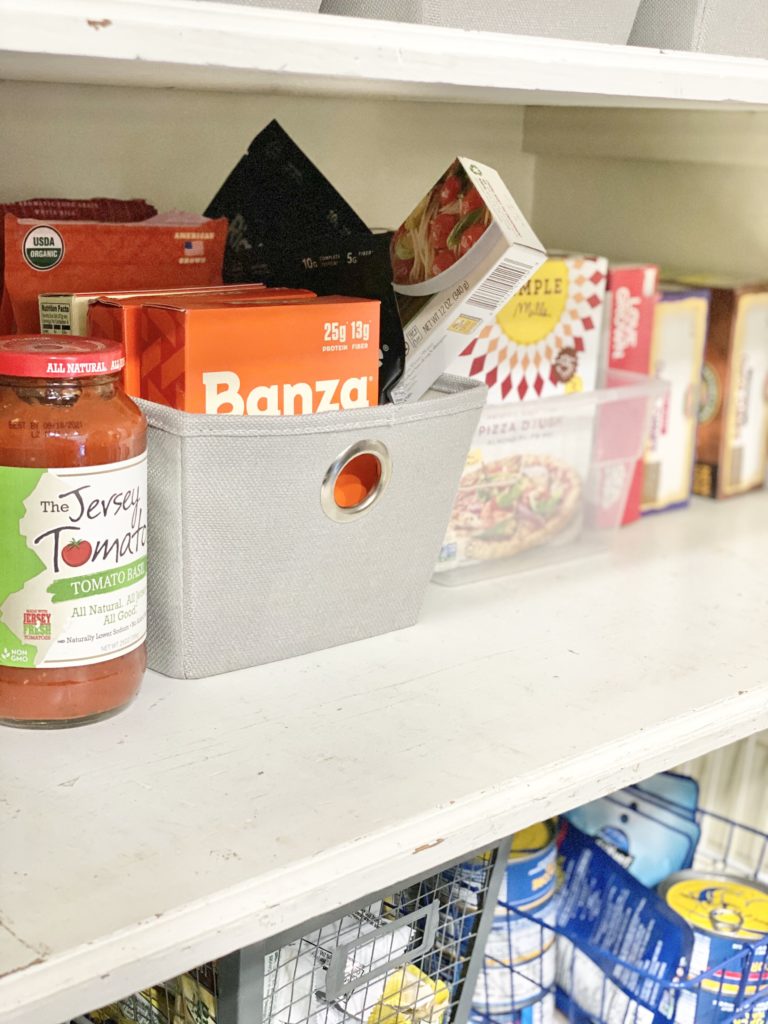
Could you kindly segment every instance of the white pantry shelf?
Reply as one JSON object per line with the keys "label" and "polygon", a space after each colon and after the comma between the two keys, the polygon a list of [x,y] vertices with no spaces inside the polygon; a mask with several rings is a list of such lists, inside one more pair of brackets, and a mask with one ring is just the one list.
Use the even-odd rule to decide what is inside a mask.
{"label": "white pantry shelf", "polygon": [[697,107],[722,109],[758,109],[768,105],[768,61],[419,26],[334,17],[195,0],[0,0],[0,77],[23,80],[233,90],[278,90],[310,93],[373,94],[427,100],[594,106]]}
{"label": "white pantry shelf", "polygon": [[768,493],[719,504],[697,501],[690,510],[653,518],[621,533],[612,556],[456,589],[430,587],[421,623],[411,629],[336,649],[209,680],[177,681],[150,674],[136,703],[121,716],[83,729],[46,733],[4,730],[0,747],[0,1024],[53,1024],[434,867],[533,822],[768,726],[768,587]]}

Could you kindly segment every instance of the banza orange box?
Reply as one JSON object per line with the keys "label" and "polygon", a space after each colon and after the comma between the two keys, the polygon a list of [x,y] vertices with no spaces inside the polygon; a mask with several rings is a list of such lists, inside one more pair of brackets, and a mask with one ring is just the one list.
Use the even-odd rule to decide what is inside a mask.
{"label": "banza orange box", "polygon": [[139,336],[141,307],[150,302],[154,304],[175,301],[187,304],[209,304],[214,302],[236,300],[264,301],[279,298],[312,298],[316,293],[306,290],[268,289],[262,284],[249,284],[190,289],[170,289],[120,295],[112,294],[99,297],[89,305],[87,313],[87,332],[89,337],[119,341],[124,345],[125,363],[123,381],[126,392],[133,397],[141,397],[140,348]]}
{"label": "banza orange box", "polygon": [[290,415],[365,407],[377,404],[378,388],[380,301],[333,296],[288,302],[249,304],[226,302],[186,304],[182,302],[144,305],[141,316],[141,391],[143,398],[189,412],[245,415]]}

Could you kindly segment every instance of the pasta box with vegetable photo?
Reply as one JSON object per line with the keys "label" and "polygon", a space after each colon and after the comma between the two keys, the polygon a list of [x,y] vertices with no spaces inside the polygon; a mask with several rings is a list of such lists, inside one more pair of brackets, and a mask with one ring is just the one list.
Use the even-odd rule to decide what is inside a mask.
{"label": "pasta box with vegetable photo", "polygon": [[499,175],[493,169],[466,158],[457,158],[401,225],[392,238],[391,253],[394,284],[406,339],[406,358],[404,375],[392,393],[394,402],[417,401],[484,326],[526,282],[547,257],[541,243],[531,229]]}

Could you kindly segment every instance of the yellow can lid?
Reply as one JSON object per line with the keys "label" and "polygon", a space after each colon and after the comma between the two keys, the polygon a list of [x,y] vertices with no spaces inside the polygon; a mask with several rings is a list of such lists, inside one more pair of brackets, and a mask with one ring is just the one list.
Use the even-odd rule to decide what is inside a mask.
{"label": "yellow can lid", "polygon": [[511,858],[544,850],[548,846],[553,843],[555,834],[553,821],[551,819],[530,826],[516,833],[512,838],[511,851]]}
{"label": "yellow can lid", "polygon": [[682,873],[669,879],[662,891],[668,905],[679,914],[695,929],[736,939],[756,940],[768,935],[768,892],[757,883],[732,878]]}

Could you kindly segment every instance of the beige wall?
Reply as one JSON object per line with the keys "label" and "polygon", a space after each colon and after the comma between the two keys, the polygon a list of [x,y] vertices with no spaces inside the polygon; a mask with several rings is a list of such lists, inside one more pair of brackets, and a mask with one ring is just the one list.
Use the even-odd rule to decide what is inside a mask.
{"label": "beige wall", "polygon": [[592,159],[562,155],[537,157],[534,223],[546,246],[590,250],[618,259],[655,261],[672,270],[713,271],[768,277],[768,168],[637,160]]}
{"label": "beige wall", "polygon": [[262,94],[224,93],[7,82],[0,84],[0,138],[2,146],[0,201],[43,195],[83,197],[102,194],[147,197],[163,210],[172,207],[201,211],[252,138],[273,116],[277,118],[371,226],[396,226],[456,155],[468,155],[496,167],[507,180],[521,207],[528,212],[532,206],[534,159],[521,153],[523,110],[515,107],[416,103],[392,100],[318,98]]}

